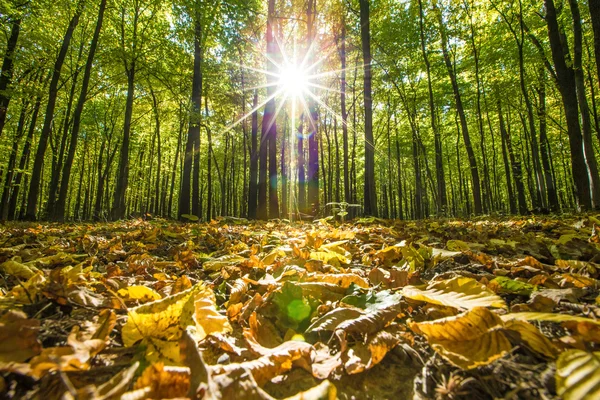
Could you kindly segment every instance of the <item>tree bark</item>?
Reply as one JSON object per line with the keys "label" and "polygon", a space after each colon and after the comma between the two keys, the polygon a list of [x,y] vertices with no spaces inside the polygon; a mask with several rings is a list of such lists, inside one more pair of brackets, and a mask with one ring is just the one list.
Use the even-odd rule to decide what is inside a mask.
{"label": "tree bark", "polygon": [[360,29],[363,60],[364,78],[363,82],[364,98],[365,156],[364,191],[364,211],[365,215],[378,216],[375,177],[375,157],[374,159],[375,146],[373,132],[372,109],[372,84],[371,63],[372,59],[371,55],[370,20],[370,0],[360,0]]}
{"label": "tree bark", "polygon": [[579,112],[575,78],[575,74],[572,67],[568,66],[566,59],[568,52],[567,44],[562,42],[555,6],[553,0],[545,0],[546,8],[546,19],[551,50],[557,78],[557,82],[564,108],[571,153],[571,167],[573,178],[575,182],[576,197],[579,208],[590,209],[592,205],[591,185],[585,160],[583,141],[579,120]]}
{"label": "tree bark", "polygon": [[7,112],[11,97],[7,90],[12,81],[13,76],[15,52],[21,27],[21,18],[18,18],[12,22],[10,36],[9,36],[0,74],[0,138],[2,135],[6,120]]}
{"label": "tree bark", "polygon": [[257,186],[258,164],[258,112],[257,108],[258,104],[258,92],[256,89],[254,95],[251,128],[251,146],[250,167],[248,195],[248,219],[256,219],[257,215]]}
{"label": "tree bark", "polygon": [[[201,219],[200,210],[195,209],[198,201],[197,195],[199,190],[196,186],[198,185],[195,178],[199,175],[199,162],[195,162],[199,157],[200,124],[201,114],[202,78],[202,27],[200,11],[196,9],[195,14],[194,30],[195,34],[194,39],[194,59],[193,72],[192,91],[191,98],[192,108],[189,119],[189,124],[185,150],[184,162],[179,200],[178,218],[182,219],[182,215],[190,215],[190,212],[197,217]],[[190,210],[190,203],[196,204]],[[192,184],[194,187],[192,191]]]}

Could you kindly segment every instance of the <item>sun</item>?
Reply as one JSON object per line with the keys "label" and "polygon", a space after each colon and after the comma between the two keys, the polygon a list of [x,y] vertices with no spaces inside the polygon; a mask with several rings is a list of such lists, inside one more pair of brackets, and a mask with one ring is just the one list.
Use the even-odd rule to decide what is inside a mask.
{"label": "sun", "polygon": [[304,67],[295,64],[289,63],[282,66],[278,74],[278,87],[288,97],[295,98],[299,98],[306,94],[310,86],[310,78],[308,73]]}

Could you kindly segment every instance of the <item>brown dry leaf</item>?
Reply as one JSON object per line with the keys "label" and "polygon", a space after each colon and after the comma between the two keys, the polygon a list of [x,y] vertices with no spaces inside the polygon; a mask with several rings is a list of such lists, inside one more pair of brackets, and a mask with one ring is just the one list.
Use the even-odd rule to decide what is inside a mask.
{"label": "brown dry leaf", "polygon": [[255,312],[252,312],[248,321],[250,329],[245,335],[251,335],[257,342],[266,347],[271,348],[279,346],[283,341],[278,330],[270,320]]}
{"label": "brown dry leaf", "polygon": [[14,362],[18,363],[23,362],[39,354],[42,350],[42,346],[38,338],[40,326],[40,321],[33,319],[27,319],[26,314],[20,311],[10,310],[0,317],[0,362],[5,363]]}
{"label": "brown dry leaf", "polygon": [[80,326],[74,326],[67,340],[68,346],[55,347],[42,349],[41,354],[35,357],[30,361],[31,369],[31,375],[38,378],[46,374],[47,372],[56,370],[63,371],[79,371],[89,369],[89,363],[90,359],[103,350],[106,345],[106,339],[94,338],[89,332],[81,331]]}
{"label": "brown dry leaf", "polygon": [[600,343],[600,325],[589,321],[565,321],[562,325],[571,331],[573,336],[577,336],[581,338],[584,342],[589,342]]}
{"label": "brown dry leaf", "polygon": [[192,284],[189,278],[185,275],[183,275],[177,279],[173,285],[172,292],[171,290],[171,295],[173,295],[182,292],[191,288]]}
{"label": "brown dry leaf", "polygon": [[296,341],[291,341],[285,342],[273,349],[268,349],[261,346],[258,343],[246,337],[253,351],[258,354],[262,354],[261,357],[255,360],[229,364],[225,365],[216,365],[211,368],[216,375],[225,374],[229,374],[233,371],[240,370],[247,370],[251,372],[258,385],[261,386],[269,380],[290,370],[295,364],[312,373],[311,365],[314,349],[311,345],[304,342]]}
{"label": "brown dry leaf", "polygon": [[364,314],[362,310],[355,308],[335,308],[313,322],[306,330],[306,332],[333,331],[337,328],[338,325],[347,320],[353,320]]}
{"label": "brown dry leaf", "polygon": [[191,376],[190,369],[186,367],[173,367],[165,366],[162,362],[152,364],[146,368],[142,374],[135,383],[134,389],[151,388],[146,393],[146,399],[166,399],[186,397],[190,389],[190,382]]}
{"label": "brown dry leaf", "polygon": [[411,328],[416,333],[425,335],[432,348],[451,363],[464,369],[469,369],[488,364],[510,351],[513,347],[501,329],[503,325],[502,320],[495,314],[483,307],[476,307],[467,313],[434,321],[417,323],[413,322],[409,324]]}

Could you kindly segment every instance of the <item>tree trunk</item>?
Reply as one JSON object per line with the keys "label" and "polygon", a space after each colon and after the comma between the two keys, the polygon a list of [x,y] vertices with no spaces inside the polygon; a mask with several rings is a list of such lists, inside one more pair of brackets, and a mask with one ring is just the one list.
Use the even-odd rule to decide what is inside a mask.
{"label": "tree trunk", "polygon": [[[276,88],[272,85],[267,88],[267,96],[269,99],[265,105],[261,133],[258,196],[257,218],[264,221],[268,217],[273,218],[277,218],[279,213],[278,207],[277,190],[277,166],[276,159],[277,155],[276,142],[277,133],[276,116],[275,114],[276,110],[274,95]],[[277,46],[274,36],[273,29],[275,14],[275,0],[269,0],[268,5],[267,34],[266,32],[267,53],[270,59],[274,59],[277,52]],[[274,66],[272,62],[268,62],[268,71],[273,72]],[[268,74],[268,81],[271,85],[273,82],[273,76]],[[267,208],[267,190],[268,192],[268,204],[269,208]]]}
{"label": "tree trunk", "polygon": [[559,211],[560,207],[555,183],[552,174],[550,158],[550,147],[547,135],[546,112],[546,100],[545,77],[545,73],[543,68],[541,68],[540,85],[538,93],[539,97],[538,114],[540,135],[541,157],[548,198],[548,208],[552,211]]}
{"label": "tree trunk", "polygon": [[522,169],[520,161],[515,157],[513,149],[512,142],[509,131],[506,128],[500,102],[500,99],[498,102],[498,112],[500,124],[500,131],[506,146],[512,168],[514,181],[517,194],[518,205],[519,213],[523,215],[527,213],[527,207],[525,195],[525,191],[522,176]]}
{"label": "tree trunk", "polygon": [[[600,178],[594,149],[592,139],[592,127],[591,116],[586,96],[586,92],[582,62],[583,44],[581,18],[580,12],[577,0],[569,0],[573,22],[574,40],[574,54],[573,67],[575,78],[577,96],[581,118],[585,158],[590,176],[592,201],[596,208],[600,208]],[[566,37],[562,31],[563,43],[567,43]]]}
{"label": "tree trunk", "polygon": [[596,62],[597,76],[600,82],[600,0],[589,0],[589,8],[594,36],[594,53]]}
{"label": "tree trunk", "polygon": [[[298,208],[301,214],[306,213],[306,186],[304,147],[304,142],[303,125],[304,115],[301,115],[300,120],[298,127],[297,153],[298,197]],[[300,215],[300,220],[302,217]]]}
{"label": "tree trunk", "polygon": [[558,86],[561,96],[565,113],[571,153],[571,169],[575,183],[576,197],[579,208],[590,209],[592,205],[591,185],[585,160],[583,141],[579,120],[579,112],[575,78],[575,74],[572,67],[568,66],[566,58],[569,54],[567,44],[562,42],[555,6],[553,0],[545,0],[546,8],[546,19],[551,50],[556,73]]}
{"label": "tree trunk", "polygon": [[[199,158],[200,123],[202,87],[202,50],[201,46],[202,34],[202,29],[200,13],[197,9],[195,15],[194,57],[192,91],[191,100],[192,104],[185,150],[184,162],[179,200],[178,218],[182,218],[182,215],[190,215],[190,211],[197,217],[201,219],[200,210],[193,210],[197,207],[198,197],[197,199],[198,183],[195,177],[199,176],[199,162],[196,162]],[[190,203],[197,206],[191,209],[190,208]]]}
{"label": "tree trunk", "polygon": [[11,97],[7,90],[12,81],[15,52],[21,27],[21,19],[18,18],[12,22],[10,35],[8,39],[0,76],[0,138],[2,135],[6,120],[7,111]]}
{"label": "tree trunk", "polygon": [[258,104],[258,92],[256,89],[254,93],[252,118],[251,135],[251,146],[250,167],[248,195],[248,219],[256,219],[257,215],[257,186],[258,164],[258,112],[257,108]]}
{"label": "tree trunk", "polygon": [[369,0],[359,0],[360,6],[360,27],[363,61],[364,75],[363,86],[364,90],[365,124],[365,163],[364,186],[364,211],[365,215],[378,216],[375,177],[375,160],[374,156],[375,146],[373,133],[372,110],[372,86],[371,63],[370,30]]}
{"label": "tree trunk", "polygon": [[473,199],[474,201],[474,210],[475,214],[481,214],[483,210],[482,206],[481,191],[481,187],[477,163],[471,142],[468,130],[468,125],[456,76],[448,49],[448,40],[441,13],[434,3],[434,7],[437,9],[442,43],[442,50],[445,63],[451,82],[455,98],[456,106],[460,121],[461,130],[467,153],[471,174]]}
{"label": "tree trunk", "polygon": [[4,188],[2,192],[2,196],[0,200],[0,220],[5,221],[8,219],[9,204],[9,200],[11,196],[13,176],[15,171],[15,167],[19,142],[23,135],[27,110],[29,104],[27,100],[23,100],[18,122],[16,134],[13,139],[13,144],[11,150],[7,167],[7,172],[5,176]]}
{"label": "tree trunk", "polygon": [[30,185],[27,202],[27,209],[25,215],[25,219],[30,220],[35,220],[37,216],[38,201],[41,184],[42,171],[44,164],[45,153],[52,130],[52,125],[58,92],[59,81],[63,64],[75,29],[78,25],[80,16],[83,10],[84,1],[80,0],[76,8],[75,13],[70,22],[64,36],[60,50],[55,62],[49,89],[49,93],[44,122],[35,157],[33,169],[31,175]]}
{"label": "tree trunk", "polygon": [[[310,214],[316,216],[319,211],[319,155],[318,140],[317,136],[318,132],[318,117],[316,103],[313,95],[309,95],[308,102],[309,119],[308,126],[309,130],[308,135],[308,174],[307,178],[308,188],[308,207],[310,207]],[[316,0],[308,0],[307,17],[307,45],[309,49],[313,47],[313,43],[316,37],[316,28],[315,24],[316,14]],[[311,65],[313,60],[309,51],[307,64]],[[331,186],[328,190],[331,191]]]}
{"label": "tree trunk", "polygon": [[343,160],[344,188],[344,201],[347,203],[352,203],[350,182],[349,167],[348,140],[348,123],[347,118],[348,114],[346,108],[346,25],[345,18],[343,18],[341,24],[341,44],[340,53],[341,69],[340,92],[341,113],[342,121]]}

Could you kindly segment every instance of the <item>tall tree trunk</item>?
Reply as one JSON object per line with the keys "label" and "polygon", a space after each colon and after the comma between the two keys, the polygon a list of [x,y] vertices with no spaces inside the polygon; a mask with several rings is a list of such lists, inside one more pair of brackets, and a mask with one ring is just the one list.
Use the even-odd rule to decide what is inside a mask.
{"label": "tall tree trunk", "polygon": [[[277,164],[276,159],[277,155],[276,142],[277,132],[276,115],[276,106],[274,96],[276,88],[272,85],[267,88],[267,96],[269,99],[265,106],[261,132],[258,196],[257,218],[263,220],[269,218],[277,218],[279,214],[277,192]],[[271,61],[276,56],[277,48],[273,32],[275,15],[275,0],[269,0],[268,5],[268,14],[266,40],[267,48],[267,53]],[[269,61],[267,69],[272,73],[274,67],[273,63]],[[273,76],[268,74],[268,79],[269,83],[273,83]],[[268,210],[267,207],[267,192],[268,194]]]}
{"label": "tall tree trunk", "polygon": [[115,188],[112,207],[112,220],[124,219],[126,215],[126,200],[125,196],[128,185],[129,171],[129,160],[130,142],[131,124],[133,109],[135,82],[136,64],[134,59],[127,70],[127,76],[128,84],[125,113],[123,133]]}
{"label": "tall tree trunk", "polygon": [[[69,182],[77,144],[81,123],[81,117],[86,100],[92,68],[100,34],[102,28],[103,18],[107,0],[101,0],[98,15],[96,26],[91,43],[85,67],[80,96],[75,109],[68,154],[63,168],[62,177],[58,199],[54,213],[54,220],[63,221],[65,216],[65,205],[67,197]],[[50,193],[51,197],[54,194]]]}
{"label": "tall tree trunk", "polygon": [[[520,161],[515,157],[510,134],[506,128],[504,121],[504,117],[502,112],[500,100],[498,100],[498,113],[500,125],[500,131],[507,149],[513,173],[513,177],[517,194],[517,197],[519,213],[523,215],[527,213],[527,206],[526,202],[524,184],[523,185],[522,169]],[[512,205],[511,207],[511,213],[512,211]]]}
{"label": "tall tree trunk", "polygon": [[52,125],[58,92],[60,75],[73,33],[79,22],[80,16],[83,10],[84,1],[80,0],[77,5],[75,13],[70,21],[66,32],[64,36],[60,50],[55,62],[49,89],[49,93],[44,122],[36,153],[30,182],[25,219],[30,220],[35,220],[37,216],[38,201],[45,155],[48,143],[52,130]]}
{"label": "tall tree trunk", "polygon": [[305,167],[304,144],[304,133],[303,129],[304,115],[301,115],[300,120],[298,127],[297,142],[297,168],[298,190],[298,209],[303,215],[306,211],[306,181]]}
{"label": "tall tree trunk", "polygon": [[21,27],[21,18],[18,18],[11,23],[11,32],[7,42],[7,45],[2,65],[2,69],[0,75],[0,138],[2,135],[6,120],[7,111],[11,97],[7,90],[12,81],[13,75],[15,52]]}
{"label": "tall tree trunk", "polygon": [[481,191],[481,187],[477,163],[469,135],[468,126],[457,79],[450,56],[448,48],[448,39],[441,13],[436,4],[434,4],[438,14],[439,24],[441,36],[443,57],[451,82],[455,98],[456,106],[460,121],[461,130],[466,149],[471,173],[472,189],[474,204],[474,210],[475,214],[481,214],[483,210],[482,206]]}
{"label": "tall tree trunk", "polygon": [[151,93],[153,101],[153,106],[155,121],[155,129],[157,145],[157,171],[155,181],[155,194],[154,192],[155,200],[154,208],[153,212],[157,215],[161,215],[162,211],[160,207],[161,191],[162,156],[161,135],[160,117],[157,99],[155,94],[153,90],[151,90]]}
{"label": "tall tree trunk", "polygon": [[[316,102],[311,94],[308,99],[308,109],[309,113],[308,126],[309,130],[308,135],[308,146],[309,150],[308,157],[307,181],[308,185],[308,205],[310,208],[310,214],[316,216],[319,211],[319,157],[318,140],[317,136],[318,132],[318,118]],[[312,53],[313,43],[316,37],[316,28],[315,24],[316,14],[316,0],[308,0],[307,15],[307,44],[309,48],[308,60],[307,64],[312,65]],[[331,192],[331,187],[328,188]]]}
{"label": "tall tree trunk", "polygon": [[571,170],[575,183],[577,204],[581,208],[589,210],[592,206],[591,184],[585,159],[583,141],[579,120],[579,112],[574,69],[567,64],[568,50],[567,43],[563,43],[561,39],[561,32],[558,23],[554,0],[545,0],[546,8],[546,19],[551,50],[556,73],[558,87],[561,94],[566,119],[571,155]]}
{"label": "tall tree trunk", "polygon": [[0,200],[0,220],[5,221],[8,219],[9,201],[11,195],[13,179],[14,174],[18,148],[18,145],[25,129],[25,121],[29,102],[23,99],[16,132],[16,133],[13,139],[13,143],[10,154],[5,177],[4,187],[2,192],[2,196]]}
{"label": "tall tree trunk", "polygon": [[[195,27],[194,46],[194,59],[193,70],[192,93],[191,97],[192,109],[190,115],[185,151],[184,162],[179,200],[178,218],[182,218],[182,215],[190,215],[190,209],[195,217],[201,218],[200,214],[201,210],[194,210],[197,206],[199,200],[198,185],[196,178],[199,174],[199,151],[201,108],[202,84],[202,24],[200,11],[196,8],[194,27]],[[192,209],[189,208],[192,202]]]}
{"label": "tall tree trunk", "polygon": [[[592,139],[592,124],[590,111],[587,100],[583,68],[582,64],[583,46],[583,37],[581,20],[581,16],[577,0],[569,0],[573,22],[574,40],[574,54],[573,67],[575,78],[577,96],[581,118],[585,159],[587,163],[590,176],[592,201],[596,208],[600,208],[600,178],[594,149]],[[566,35],[562,32],[563,38],[563,43],[567,43]]]}
{"label": "tall tree trunk", "polygon": [[257,108],[258,104],[258,91],[255,89],[253,101],[253,107],[251,127],[251,144],[250,167],[248,195],[248,219],[254,219],[257,217],[257,186],[258,164],[258,112]]}
{"label": "tall tree trunk", "polygon": [[547,135],[546,110],[546,102],[545,73],[543,68],[540,68],[540,85],[538,93],[539,98],[538,115],[540,135],[541,157],[548,198],[548,206],[551,211],[558,211],[560,208],[556,187],[552,174],[550,156],[550,147]]}
{"label": "tall tree trunk", "polygon": [[[14,189],[9,203],[8,218],[13,220],[16,216],[17,202],[25,169],[29,160],[33,138],[41,104],[42,95],[38,93],[35,103],[23,149],[19,163],[18,169],[14,181]],[[26,191],[23,194],[23,199],[26,200]],[[24,182],[23,187],[27,186],[26,181]],[[40,75],[40,83],[42,79]]]}
{"label": "tall tree trunk", "polygon": [[341,115],[342,119],[342,131],[343,153],[344,194],[344,201],[347,203],[352,203],[351,195],[348,146],[348,121],[347,119],[348,115],[346,107],[346,23],[345,18],[342,18],[341,25],[341,36],[340,55],[341,69],[340,92]]}
{"label": "tall tree trunk", "polygon": [[443,159],[441,139],[437,123],[436,111],[431,76],[431,67],[427,50],[426,45],[424,29],[424,17],[422,0],[419,0],[419,21],[421,48],[426,68],[428,88],[430,120],[434,138],[435,156],[436,172],[437,190],[438,194],[437,199],[437,214],[446,214],[447,204],[446,185],[443,166]]}
{"label": "tall tree trunk", "polygon": [[596,64],[597,73],[597,77],[600,83],[600,0],[588,0],[589,8],[591,19],[594,36],[594,52]]}
{"label": "tall tree trunk", "polygon": [[375,157],[374,159],[375,146],[373,133],[372,110],[372,85],[371,64],[370,21],[369,0],[359,0],[360,8],[360,27],[364,74],[363,86],[364,92],[365,124],[365,163],[364,186],[364,211],[365,215],[378,216],[377,205],[375,174]]}

